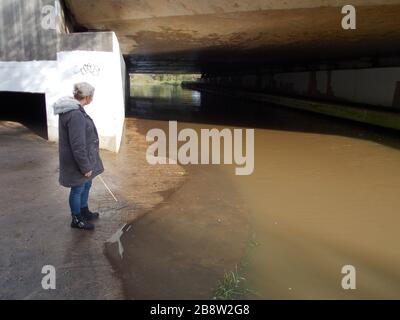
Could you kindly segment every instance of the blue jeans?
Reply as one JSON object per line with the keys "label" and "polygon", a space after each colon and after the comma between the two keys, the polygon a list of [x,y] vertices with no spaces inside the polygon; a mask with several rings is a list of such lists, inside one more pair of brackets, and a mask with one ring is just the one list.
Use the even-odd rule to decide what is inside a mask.
{"label": "blue jeans", "polygon": [[92,180],[87,181],[87,182],[80,186],[74,187],[71,188],[69,199],[69,203],[71,210],[72,215],[79,215],[81,211],[81,208],[87,207],[88,205],[89,192],[92,185]]}

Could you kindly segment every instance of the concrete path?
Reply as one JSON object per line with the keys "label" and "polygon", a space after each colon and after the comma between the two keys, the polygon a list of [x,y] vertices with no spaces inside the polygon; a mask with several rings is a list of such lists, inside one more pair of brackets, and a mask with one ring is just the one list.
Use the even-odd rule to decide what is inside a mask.
{"label": "concrete path", "polygon": [[[105,242],[125,223],[134,219],[164,199],[161,193],[174,187],[184,179],[180,167],[159,168],[148,165],[140,155],[146,146],[145,138],[138,134],[133,121],[127,121],[123,146],[120,155],[102,151],[102,156],[106,169],[103,177],[115,194],[119,201],[115,202],[99,180],[95,179],[91,196],[91,208],[101,212],[101,218],[96,224],[96,229],[93,233],[70,229],[70,214],[67,200],[69,190],[58,185],[58,150],[57,145],[42,139],[20,124],[13,122],[0,122],[0,204],[0,299],[120,299],[125,297],[119,280],[103,253]],[[56,290],[43,290],[41,284],[43,275],[41,272],[44,265],[53,265],[56,269]]]}

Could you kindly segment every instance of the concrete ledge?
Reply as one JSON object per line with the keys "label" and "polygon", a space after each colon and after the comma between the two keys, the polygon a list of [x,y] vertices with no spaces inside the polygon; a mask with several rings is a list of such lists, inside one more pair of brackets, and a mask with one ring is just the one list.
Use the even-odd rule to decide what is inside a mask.
{"label": "concrete ledge", "polygon": [[63,34],[59,35],[58,40],[58,51],[75,51],[79,50],[88,51],[96,51],[113,52],[113,38],[114,34],[111,32],[87,32],[83,33],[75,33]]}
{"label": "concrete ledge", "polygon": [[378,126],[391,129],[400,130],[400,113],[380,110],[369,107],[363,107],[325,102],[274,95],[238,90],[217,87],[194,82],[184,82],[183,87],[204,92],[227,95],[231,97],[245,98],[250,100],[266,102],[274,104],[308,111],[346,119]]}
{"label": "concrete ledge", "polygon": [[[0,91],[20,93],[39,93],[45,95],[45,103],[44,107],[47,124],[47,136],[50,141],[58,141],[58,116],[54,115],[53,105],[60,97],[72,95],[73,83],[85,81],[93,85],[96,89],[93,103],[86,108],[87,113],[92,117],[96,124],[100,139],[100,148],[114,152],[118,152],[120,147],[125,117],[126,94],[129,94],[129,80],[123,58],[120,51],[118,40],[113,32],[103,33],[82,33],[65,36],[70,40],[69,48],[85,48],[85,45],[92,43],[94,47],[90,50],[83,50],[61,51],[56,53],[57,61],[38,61],[8,62],[0,61]],[[95,51],[96,48],[103,51]]]}

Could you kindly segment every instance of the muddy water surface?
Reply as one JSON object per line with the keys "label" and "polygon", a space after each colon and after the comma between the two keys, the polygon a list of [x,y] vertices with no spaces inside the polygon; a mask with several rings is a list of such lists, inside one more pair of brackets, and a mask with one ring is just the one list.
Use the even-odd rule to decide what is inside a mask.
{"label": "muddy water surface", "polygon": [[[255,128],[255,172],[250,176],[234,176],[234,167],[222,165],[185,166],[188,177],[177,190],[165,196],[161,204],[142,218],[126,226],[119,239],[125,253],[121,256],[116,245],[107,247],[108,256],[122,276],[128,296],[132,298],[211,298],[216,284],[226,271],[231,270],[238,264],[242,265],[247,287],[253,291],[251,298],[272,299],[400,298],[399,214],[400,200],[400,156],[398,134],[326,117],[242,101],[234,101],[188,91],[180,99],[135,97],[128,111],[135,120],[139,132],[144,135],[151,128],[164,128],[167,132],[168,120],[179,120],[179,128]],[[341,287],[343,265],[353,265],[357,272],[357,290],[345,291]]]}

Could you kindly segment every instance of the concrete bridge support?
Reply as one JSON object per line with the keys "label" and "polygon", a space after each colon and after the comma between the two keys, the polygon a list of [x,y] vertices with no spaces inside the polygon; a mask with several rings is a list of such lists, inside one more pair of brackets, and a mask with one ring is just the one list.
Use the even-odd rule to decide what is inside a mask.
{"label": "concrete bridge support", "polygon": [[313,70],[297,72],[296,71],[286,72],[281,71],[275,72],[268,72],[253,74],[209,75],[204,76],[199,82],[227,88],[233,88],[261,92],[265,93],[320,100],[328,100],[334,102],[352,103],[375,106],[395,110],[400,110],[400,67],[361,68],[353,69],[328,69],[324,70],[322,66],[319,70]]}
{"label": "concrete bridge support", "polygon": [[[113,32],[99,32],[71,33],[61,4],[58,0],[54,1],[36,0],[30,1],[28,6],[24,0],[6,0],[0,2],[0,10],[1,20],[3,24],[0,29],[1,48],[0,57],[0,91],[8,92],[35,93],[45,93],[48,137],[50,141],[58,141],[58,117],[54,116],[52,106],[57,99],[63,96],[72,94],[72,87],[74,83],[84,81],[91,83],[96,89],[93,103],[87,107],[87,111],[93,118],[98,128],[101,148],[117,152],[120,145],[125,114],[127,72],[124,61],[121,54],[117,37]],[[3,101],[2,108],[11,107]]]}

